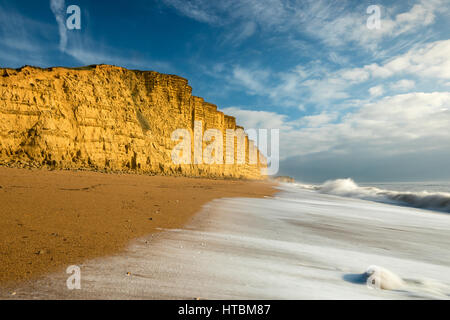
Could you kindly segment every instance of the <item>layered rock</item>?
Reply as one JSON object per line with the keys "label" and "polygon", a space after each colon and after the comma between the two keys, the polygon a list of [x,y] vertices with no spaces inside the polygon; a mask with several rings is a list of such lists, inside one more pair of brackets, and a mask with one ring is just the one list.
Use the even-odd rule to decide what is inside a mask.
{"label": "layered rock", "polygon": [[132,171],[142,173],[209,177],[262,178],[261,169],[265,167],[265,158],[258,153],[258,164],[249,164],[249,144],[251,152],[251,143],[246,137],[246,164],[189,164],[177,165],[172,160],[172,151],[177,143],[170,138],[174,130],[186,128],[193,132],[195,121],[201,121],[203,129],[220,129],[225,134],[225,129],[237,129],[235,118],[228,116],[217,110],[217,106],[206,102],[201,98],[192,96],[192,89],[185,78],[148,71],[135,71],[113,66],[100,65],[74,69],[64,68],[41,69],[27,66],[20,69],[0,69],[0,164],[67,169],[88,169],[106,171]]}

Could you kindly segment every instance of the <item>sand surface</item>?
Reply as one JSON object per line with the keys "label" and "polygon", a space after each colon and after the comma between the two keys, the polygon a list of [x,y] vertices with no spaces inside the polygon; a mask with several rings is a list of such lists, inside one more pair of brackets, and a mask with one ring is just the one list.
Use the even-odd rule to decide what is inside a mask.
{"label": "sand surface", "polygon": [[[329,195],[284,185],[281,192],[272,197],[255,199],[243,198],[216,199],[209,203],[182,228],[167,229],[153,236],[146,236],[136,240],[124,251],[114,256],[89,260],[81,265],[81,290],[68,290],[66,284],[69,275],[64,272],[57,272],[39,280],[16,288],[14,297],[10,292],[0,290],[0,298],[27,299],[277,299],[450,299],[450,215],[424,210]],[[369,289],[362,274],[372,265],[380,266],[394,273],[403,280],[406,286],[393,290]]]}
{"label": "sand surface", "polygon": [[178,177],[169,177],[123,174],[105,174],[92,172],[54,171],[0,168],[0,271],[0,286],[5,287],[13,287],[22,281],[39,278],[45,274],[62,270],[68,265],[79,264],[88,259],[115,254],[126,248],[130,240],[164,229],[180,228],[207,202],[220,197],[261,197],[276,192],[268,183],[230,180],[214,180]]}

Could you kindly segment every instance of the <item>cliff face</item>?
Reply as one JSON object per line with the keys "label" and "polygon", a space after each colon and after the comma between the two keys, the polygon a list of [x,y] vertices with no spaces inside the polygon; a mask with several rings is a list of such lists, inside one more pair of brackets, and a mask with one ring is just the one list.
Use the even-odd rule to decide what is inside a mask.
{"label": "cliff face", "polygon": [[202,98],[192,96],[192,89],[186,80],[177,76],[152,72],[134,71],[107,65],[101,65],[76,69],[60,68],[41,69],[27,66],[20,69],[0,69],[0,163],[22,166],[64,168],[73,169],[82,168],[105,171],[133,171],[143,173],[210,177],[263,178],[260,168],[265,166],[265,159],[260,155],[258,164],[248,164],[249,144],[246,137],[246,164],[186,164],[178,165],[173,162],[171,156],[173,148],[179,143],[171,139],[172,132],[177,129],[189,129],[192,134],[195,121],[201,121],[203,129],[220,129],[225,134],[225,129],[237,129],[235,119],[218,111],[216,106],[205,102]]}

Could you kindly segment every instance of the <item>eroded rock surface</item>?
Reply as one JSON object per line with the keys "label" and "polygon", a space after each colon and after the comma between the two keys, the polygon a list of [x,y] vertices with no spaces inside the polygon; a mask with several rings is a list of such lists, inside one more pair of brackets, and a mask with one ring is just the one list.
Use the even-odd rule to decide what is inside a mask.
{"label": "eroded rock surface", "polygon": [[181,165],[174,164],[171,158],[172,150],[177,143],[171,139],[172,131],[183,128],[193,131],[195,121],[202,121],[203,129],[220,129],[224,134],[224,145],[225,149],[225,129],[237,129],[235,118],[225,115],[214,105],[192,95],[192,89],[185,78],[151,71],[134,71],[107,65],[98,65],[74,69],[66,68],[42,69],[28,66],[18,69],[0,69],[0,163],[5,165],[58,168],[63,169],[88,169],[104,171],[132,171],[142,173],[210,177],[225,177],[258,179],[263,177],[260,169],[265,166],[265,159],[258,153],[260,161],[255,165],[248,164],[249,142],[246,137],[246,164],[222,165],[191,164]]}

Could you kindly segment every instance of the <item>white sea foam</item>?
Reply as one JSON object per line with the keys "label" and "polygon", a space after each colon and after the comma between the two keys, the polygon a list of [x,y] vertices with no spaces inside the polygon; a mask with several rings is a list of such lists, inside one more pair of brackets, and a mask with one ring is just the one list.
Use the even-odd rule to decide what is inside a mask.
{"label": "white sea foam", "polygon": [[411,191],[400,191],[388,190],[375,187],[370,187],[360,186],[351,179],[346,179],[330,180],[321,185],[295,184],[298,186],[306,189],[318,191],[322,193],[368,200],[393,204],[409,206],[419,208],[441,211],[450,213],[450,193],[445,192]]}

